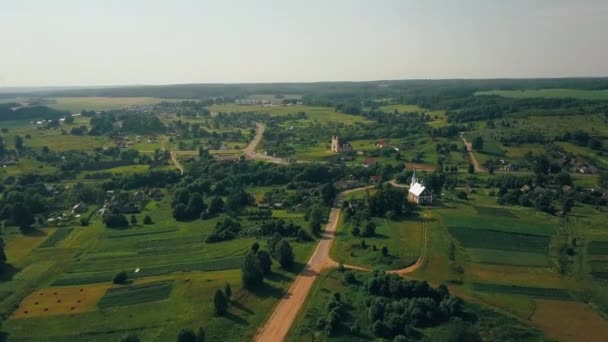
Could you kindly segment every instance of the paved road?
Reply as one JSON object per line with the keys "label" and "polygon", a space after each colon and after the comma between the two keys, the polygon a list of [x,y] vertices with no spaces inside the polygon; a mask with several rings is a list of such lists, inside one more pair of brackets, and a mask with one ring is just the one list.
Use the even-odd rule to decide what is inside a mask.
{"label": "paved road", "polygon": [[279,164],[287,164],[288,162],[284,159],[271,156],[259,153],[256,152],[256,149],[260,142],[263,136],[265,128],[265,125],[261,123],[256,123],[257,128],[256,133],[254,137],[250,142],[243,150],[243,152],[247,160],[248,159],[263,160],[269,162]]}
{"label": "paved road", "polygon": [[[344,195],[354,192],[373,188],[375,186],[368,186],[345,191],[339,194],[330,213],[329,220],[320,240],[313,254],[307,264],[280,301],[264,326],[260,328],[255,340],[262,342],[278,342],[284,340],[303,305],[311,289],[314,282],[322,270],[328,268],[337,267],[338,265],[329,255],[335,236],[337,226],[341,211],[341,205]],[[400,275],[404,275],[412,272],[422,265],[426,251],[426,242],[427,238],[426,229],[423,222],[423,247],[421,256],[416,263],[403,269],[391,271]],[[348,268],[368,271],[367,269],[349,264]]]}

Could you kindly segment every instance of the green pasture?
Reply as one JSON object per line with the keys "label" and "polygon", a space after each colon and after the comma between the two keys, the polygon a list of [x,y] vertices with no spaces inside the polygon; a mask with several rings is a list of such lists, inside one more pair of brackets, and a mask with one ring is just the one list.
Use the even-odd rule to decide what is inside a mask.
{"label": "green pasture", "polygon": [[[336,236],[331,252],[332,258],[345,264],[371,268],[388,269],[398,269],[412,264],[419,258],[422,247],[422,221],[416,218],[393,221],[382,218],[374,218],[373,221],[376,225],[376,235],[369,237],[356,237],[352,235],[352,225],[344,221],[343,215],[341,215]],[[383,256],[380,249],[385,246],[389,249],[389,256]],[[363,240],[368,247],[364,248],[360,245]]]}
{"label": "green pasture", "polygon": [[173,286],[173,282],[158,282],[156,283],[150,283],[139,285],[112,288],[108,289],[105,294],[98,303],[98,307],[102,309],[113,307],[131,305],[157,301],[169,298]]}
{"label": "green pasture", "polygon": [[506,285],[483,283],[473,283],[472,286],[475,291],[486,292],[493,292],[527,296],[544,299],[565,300],[572,300],[572,296],[566,290],[557,288],[528,287],[522,286]]}

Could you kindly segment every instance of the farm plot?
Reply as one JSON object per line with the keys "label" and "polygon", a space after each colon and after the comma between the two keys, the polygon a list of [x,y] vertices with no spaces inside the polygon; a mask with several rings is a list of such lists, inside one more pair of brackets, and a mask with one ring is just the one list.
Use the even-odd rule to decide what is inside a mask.
{"label": "farm plot", "polygon": [[587,249],[589,254],[594,255],[608,255],[608,241],[591,241],[588,245]]}
{"label": "farm plot", "polygon": [[303,213],[291,212],[287,210],[272,210],[272,217],[283,219],[303,219],[304,217]]}
{"label": "farm plot", "polygon": [[557,288],[530,287],[524,286],[504,285],[488,283],[473,283],[472,286],[473,290],[483,292],[494,292],[515,295],[519,295],[545,299],[566,300],[573,300],[573,299],[569,292],[563,289]]}
{"label": "farm plot", "polygon": [[535,222],[518,219],[509,219],[505,217],[497,217],[473,215],[468,213],[463,214],[447,213],[446,214],[442,214],[445,224],[450,227],[465,227],[473,229],[489,230],[503,232],[538,235],[543,236],[551,236],[555,231],[554,226],[550,223],[534,221]]}
{"label": "farm plot", "polygon": [[504,208],[494,207],[484,207],[474,206],[475,209],[480,215],[496,217],[515,218],[517,218],[517,216],[513,214],[513,212],[509,210]]}
{"label": "farm plot", "polygon": [[173,281],[164,281],[166,282],[161,282],[124,287],[110,288],[101,299],[98,304],[98,307],[102,309],[118,306],[123,306],[150,302],[162,300],[168,298],[173,287]]}
{"label": "farm plot", "polygon": [[608,241],[591,241],[587,247],[587,251],[589,255],[590,259],[588,263],[591,270],[591,275],[597,280],[608,281],[608,260],[605,258],[608,257]]}
{"label": "farm plot", "polygon": [[[232,257],[188,263],[154,266],[140,268],[137,273],[133,270],[127,272],[130,278],[136,278],[165,275],[177,272],[200,271],[215,271],[231,269],[236,269],[240,267],[244,258],[240,257]],[[94,272],[68,273],[55,280],[53,284],[55,286],[76,285],[105,282],[110,282],[116,271],[108,272]]]}
{"label": "farm plot", "polygon": [[58,229],[38,247],[42,248],[54,247],[56,246],[62,241],[72,232],[73,228],[61,228],[63,229]]}
{"label": "farm plot", "polygon": [[477,248],[494,249],[508,251],[536,253],[542,252],[546,252],[550,238],[546,236],[527,234],[513,233],[498,231],[478,229],[474,229],[462,227],[449,227],[449,233],[462,243],[465,248]]}

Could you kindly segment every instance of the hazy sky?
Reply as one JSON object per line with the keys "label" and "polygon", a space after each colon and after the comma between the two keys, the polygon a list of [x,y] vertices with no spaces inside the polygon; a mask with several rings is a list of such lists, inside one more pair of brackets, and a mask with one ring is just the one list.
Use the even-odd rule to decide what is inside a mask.
{"label": "hazy sky", "polygon": [[608,0],[561,1],[557,0],[458,0],[394,0],[357,1],[353,0],[260,1],[152,0],[2,0],[0,4],[0,86],[152,84],[213,82],[278,82],[431,78],[558,77],[565,76],[608,76]]}

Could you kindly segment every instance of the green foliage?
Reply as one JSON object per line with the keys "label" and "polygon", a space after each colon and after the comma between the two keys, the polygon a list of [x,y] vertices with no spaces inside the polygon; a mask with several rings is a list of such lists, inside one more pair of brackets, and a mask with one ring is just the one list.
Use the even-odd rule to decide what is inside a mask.
{"label": "green foliage", "polygon": [[121,271],[114,276],[113,281],[114,284],[123,284],[127,283],[128,279],[128,275],[127,272],[123,271]]}
{"label": "green foliage", "polygon": [[250,289],[260,286],[263,282],[264,276],[264,272],[257,256],[252,253],[248,253],[246,256],[241,268],[241,276],[244,287]]}
{"label": "green foliage", "polygon": [[217,289],[214,295],[213,301],[214,307],[214,313],[216,316],[220,316],[224,315],[227,311],[229,303],[229,301],[226,295],[219,289]]}
{"label": "green foliage", "polygon": [[257,251],[256,255],[259,261],[259,263],[264,275],[269,275],[272,271],[271,272],[272,260],[270,255],[267,251],[263,250],[258,250],[260,251]]}
{"label": "green foliage", "polygon": [[182,329],[178,334],[177,338],[177,342],[197,342],[197,337],[193,330],[191,329]]}
{"label": "green foliage", "polygon": [[279,243],[276,248],[276,258],[278,258],[279,263],[283,269],[290,270],[292,269],[294,262],[294,256],[292,248],[288,242],[288,241],[283,239]]}

